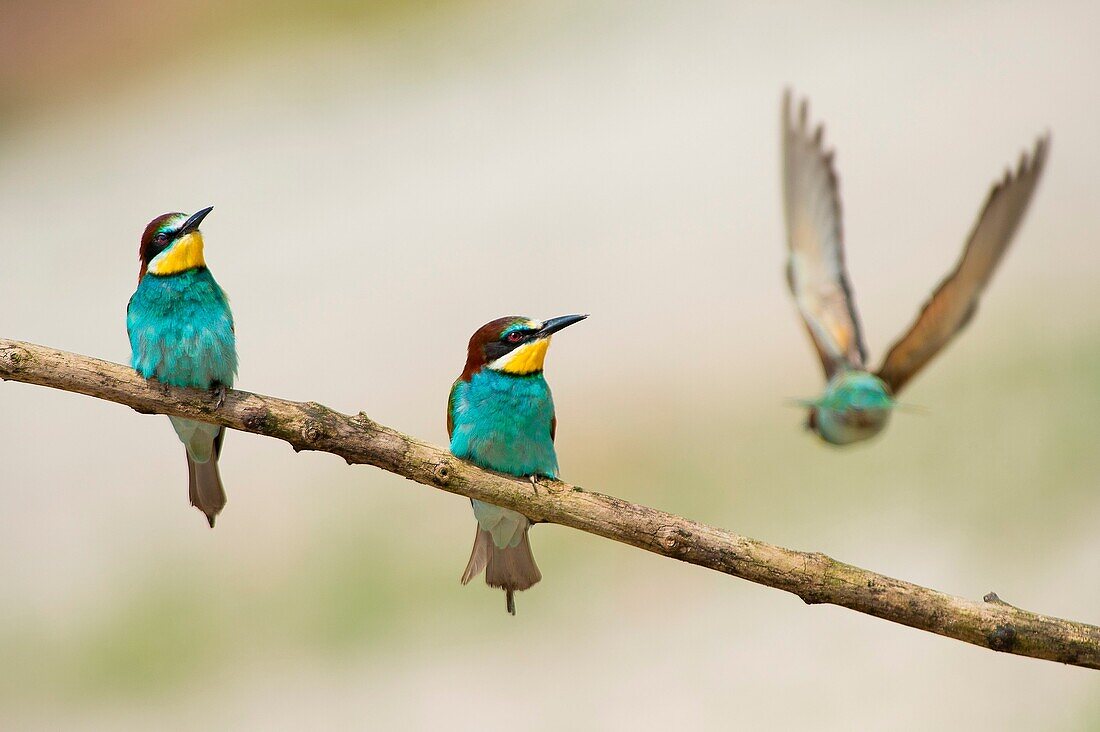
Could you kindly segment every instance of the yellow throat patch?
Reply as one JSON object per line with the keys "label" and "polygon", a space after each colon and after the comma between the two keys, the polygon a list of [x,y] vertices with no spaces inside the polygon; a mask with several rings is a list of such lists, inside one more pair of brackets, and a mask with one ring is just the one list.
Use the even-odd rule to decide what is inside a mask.
{"label": "yellow throat patch", "polygon": [[148,272],[158,275],[169,275],[195,268],[205,266],[203,237],[200,232],[194,231],[184,235],[166,251],[156,256],[150,264]]}
{"label": "yellow throat patch", "polygon": [[542,370],[550,339],[550,337],[539,339],[523,345],[497,360],[491,367],[500,372],[516,375],[524,375]]}

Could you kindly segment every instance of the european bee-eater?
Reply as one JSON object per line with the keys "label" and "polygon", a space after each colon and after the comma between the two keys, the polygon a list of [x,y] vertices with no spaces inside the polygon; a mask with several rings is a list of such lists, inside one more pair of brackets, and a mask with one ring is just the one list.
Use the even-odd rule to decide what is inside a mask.
{"label": "european bee-eater", "polygon": [[1023,154],[1016,171],[1006,171],[1004,178],[993,186],[954,270],[941,282],[906,334],[894,344],[876,373],[866,370],[866,354],[844,262],[839,189],[831,152],[823,147],[823,126],[810,129],[807,103],[803,101],[796,116],[792,116],[790,92],[785,93],[782,108],[782,173],[788,248],[787,281],[822,363],[828,383],[823,397],[809,403],[808,427],[829,443],[841,445],[868,439],[884,429],[902,387],[961,331],[973,318],[981,295],[1022,221],[1043,169],[1050,145],[1049,134],[1039,138],[1031,155]]}
{"label": "european bee-eater", "polygon": [[[216,390],[220,407],[225,388],[231,386],[238,367],[233,320],[226,296],[205,264],[203,238],[198,226],[213,208],[209,207],[192,214],[170,213],[157,217],[147,225],[141,240],[139,283],[127,307],[127,328],[132,350],[132,366],[141,376],[169,385]],[[225,431],[221,426],[170,416],[173,427],[186,448],[190,503],[203,512],[212,528],[227,499],[217,467]]]}
{"label": "european bee-eater", "polygon": [[[499,318],[479,328],[470,339],[465,367],[450,391],[447,415],[450,450],[455,456],[488,469],[530,479],[536,485],[538,477],[558,478],[558,463],[554,446],[556,420],[551,393],[543,375],[543,364],[552,334],[587,317],[587,315],[567,315],[542,322],[519,316]],[[461,580],[464,585],[484,570],[487,585],[505,590],[507,612],[515,615],[514,592],[528,589],[542,579],[528,541],[529,519],[520,513],[472,499],[473,511],[478,522],[472,553]]]}

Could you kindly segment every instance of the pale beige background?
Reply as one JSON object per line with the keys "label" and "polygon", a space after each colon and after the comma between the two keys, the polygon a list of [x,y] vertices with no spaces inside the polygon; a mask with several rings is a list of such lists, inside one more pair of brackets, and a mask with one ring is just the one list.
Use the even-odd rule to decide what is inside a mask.
{"label": "pale beige background", "polygon": [[[1097,10],[1095,3],[773,3],[479,2],[351,5],[333,0],[314,7],[114,2],[82,15],[54,3],[7,3],[0,91],[0,334],[125,362],[124,306],[135,284],[137,239],[148,218],[165,211],[217,207],[205,226],[209,265],[231,296],[239,335],[242,388],[331,404],[442,444],[445,398],[472,329],[498,315],[592,312],[591,320],[557,337],[547,366],[559,413],[559,453],[565,477],[590,487],[974,598],[994,589],[1014,605],[1100,622],[1100,427],[1100,247]],[[0,714],[5,728],[295,729],[303,726],[551,730],[564,728],[1091,729],[1100,724],[1096,673],[1002,656],[675,563],[557,527],[537,527],[533,543],[546,579],[507,618],[499,592],[457,585],[473,531],[467,503],[378,472],[248,435],[230,434],[221,466],[231,500],[214,533],[186,503],[183,454],[166,421],[93,400],[11,383],[0,386]],[[926,414],[900,414],[881,441],[840,453],[805,436],[787,400],[817,392],[820,372],[784,289],[777,171],[778,101],[786,84],[810,95],[838,152],[852,277],[871,352],[878,359],[953,261],[991,182],[1042,130],[1053,130],[1053,154],[1030,216],[970,331],[905,393]]]}

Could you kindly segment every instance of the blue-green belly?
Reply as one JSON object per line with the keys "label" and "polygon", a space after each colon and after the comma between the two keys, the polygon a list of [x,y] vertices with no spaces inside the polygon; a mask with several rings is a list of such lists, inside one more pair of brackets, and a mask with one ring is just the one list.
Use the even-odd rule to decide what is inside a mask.
{"label": "blue-green belly", "polygon": [[[536,476],[557,477],[558,465],[551,432],[554,410],[551,393],[541,373],[519,377],[484,370],[475,374],[469,382],[460,381],[455,385],[450,402],[450,413],[452,420],[451,452],[482,467],[518,476]],[[518,544],[529,523],[522,514],[474,500],[474,512],[482,528],[490,532],[496,545],[501,548]]]}
{"label": "blue-green belly", "polygon": [[[127,312],[127,328],[132,350],[131,365],[142,376],[175,386],[209,388],[216,383],[231,387],[237,370],[237,357],[232,317],[225,294],[206,268],[200,268],[168,276],[145,274],[130,301]],[[205,463],[213,457],[215,439],[221,428],[215,425],[170,416],[173,426],[194,462]]]}
{"label": "blue-green belly", "polygon": [[231,386],[237,370],[237,357],[232,318],[226,297],[208,270],[202,268],[164,277],[148,274],[143,277],[130,302],[127,313],[127,328],[132,349],[131,366],[145,378],[154,378],[170,385],[209,388],[216,382]]}

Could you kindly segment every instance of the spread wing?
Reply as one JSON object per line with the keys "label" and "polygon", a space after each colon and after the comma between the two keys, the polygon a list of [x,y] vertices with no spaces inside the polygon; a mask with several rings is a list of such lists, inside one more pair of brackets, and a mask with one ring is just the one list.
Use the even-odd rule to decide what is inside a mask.
{"label": "spread wing", "polygon": [[878,374],[889,386],[895,394],[949,342],[971,319],[976,311],[981,294],[1007,249],[1026,212],[1042,172],[1049,151],[1050,139],[1048,134],[1038,140],[1030,157],[1026,153],[1022,155],[1016,172],[1007,171],[1003,179],[994,185],[970,235],[961,258],[955,268],[938,287],[925,305],[909,330],[889,351]]}
{"label": "spread wing", "polygon": [[782,107],[782,167],[784,204],[789,254],[787,268],[788,285],[821,359],[827,378],[845,367],[864,368],[865,350],[844,262],[841,213],[838,182],[833,165],[833,152],[823,149],[823,126],[809,129],[807,101],[803,100],[794,119],[791,113],[791,93],[786,91]]}

